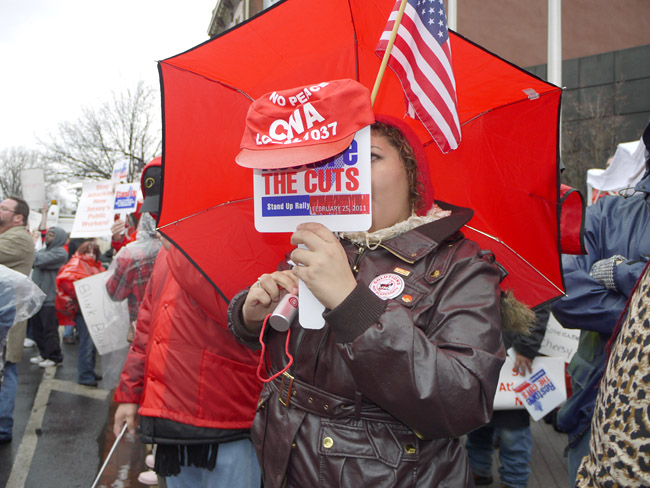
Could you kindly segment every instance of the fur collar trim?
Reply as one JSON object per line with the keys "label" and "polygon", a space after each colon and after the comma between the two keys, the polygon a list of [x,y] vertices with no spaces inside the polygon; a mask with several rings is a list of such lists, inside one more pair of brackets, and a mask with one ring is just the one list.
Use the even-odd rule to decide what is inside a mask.
{"label": "fur collar trim", "polygon": [[345,238],[356,244],[365,246],[370,249],[376,249],[381,243],[404,233],[422,225],[447,217],[452,214],[450,210],[443,210],[434,203],[425,216],[420,216],[414,213],[406,220],[397,223],[390,227],[371,232],[344,232],[338,233],[339,237]]}

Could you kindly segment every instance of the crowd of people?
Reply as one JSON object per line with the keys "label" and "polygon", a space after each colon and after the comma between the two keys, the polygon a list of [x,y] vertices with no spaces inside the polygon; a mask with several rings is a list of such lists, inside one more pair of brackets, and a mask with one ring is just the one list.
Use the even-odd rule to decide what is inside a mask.
{"label": "crowd of people", "polygon": [[[326,84],[308,100],[312,106],[353,99],[359,104],[338,120],[343,139],[371,125],[372,223],[368,231],[334,233],[321,224],[302,222],[290,238],[294,248],[275,269],[260,270],[259,279],[227,302],[179,249],[155,232],[162,172],[159,157],[144,168],[142,182],[144,198],[136,233],[124,233],[123,223],[114,225],[114,256],[106,291],[113,300],[128,300],[131,345],[115,393],[114,433],[117,437],[125,429],[155,447],[153,466],[160,486],[174,487],[435,486],[469,486],[492,483],[492,449],[498,438],[502,487],[521,488],[529,484],[532,441],[527,411],[493,411],[493,401],[507,346],[514,348],[518,372],[526,375],[539,351],[551,306],[532,312],[500,289],[504,271],[493,254],[464,237],[461,231],[473,211],[437,200],[422,142],[410,126],[395,117],[374,113],[367,89],[351,80]],[[570,365],[573,394],[557,414],[559,428],[568,433],[571,485],[602,486],[648,486],[650,480],[645,437],[620,427],[632,418],[642,426],[647,419],[648,355],[643,350],[650,336],[647,314],[650,279],[647,263],[650,252],[650,158],[647,172],[632,198],[606,196],[587,210],[585,240],[589,255],[563,257],[567,295],[552,305],[552,312],[565,327],[581,330],[580,346]],[[75,293],[74,282],[105,270],[96,240],[83,241],[69,257],[65,231],[57,226],[47,229],[43,248],[37,251],[25,227],[30,209],[21,198],[11,196],[0,203],[0,263],[31,277],[47,297],[38,313],[28,321],[39,354],[30,361],[42,367],[57,366],[63,359],[58,326],[75,327],[79,337],[78,384],[97,387],[96,353]],[[303,329],[295,318],[287,331],[267,327],[267,318],[287,294],[298,294],[299,279],[324,307],[322,329]],[[11,442],[17,374],[27,323],[11,327],[0,399],[0,442]],[[312,148],[298,140],[261,148],[251,156],[265,163],[298,154],[304,164],[314,163],[340,152],[339,146]],[[296,108],[271,105],[265,96],[252,103],[252,111],[266,116],[246,122],[261,134],[273,130],[274,120],[289,120]],[[521,313],[503,314],[505,307],[516,307]],[[645,144],[650,149],[650,124],[645,132]],[[625,353],[635,343],[635,358]],[[619,377],[624,362],[626,383]]]}

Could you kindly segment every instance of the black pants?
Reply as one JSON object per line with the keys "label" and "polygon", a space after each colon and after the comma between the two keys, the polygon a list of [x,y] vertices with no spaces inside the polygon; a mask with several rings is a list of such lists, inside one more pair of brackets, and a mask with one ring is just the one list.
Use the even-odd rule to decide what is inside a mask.
{"label": "black pants", "polygon": [[31,326],[33,337],[37,345],[40,355],[45,359],[50,359],[58,363],[62,362],[63,358],[58,330],[58,322],[54,306],[50,305],[43,305],[38,313],[28,320]]}

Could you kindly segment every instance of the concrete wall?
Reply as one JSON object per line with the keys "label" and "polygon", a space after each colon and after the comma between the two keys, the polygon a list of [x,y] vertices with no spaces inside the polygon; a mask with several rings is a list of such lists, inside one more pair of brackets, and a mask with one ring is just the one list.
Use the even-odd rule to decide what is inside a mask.
{"label": "concrete wall", "polygon": [[[562,99],[562,124],[563,128],[562,153],[566,165],[580,165],[579,169],[571,167],[569,173],[580,173],[586,168],[593,167],[604,168],[609,157],[613,154],[618,143],[638,140],[650,119],[650,44],[642,46],[573,59],[565,60],[562,68],[564,91]],[[546,79],[546,64],[526,68],[541,78]]]}
{"label": "concrete wall", "polygon": [[[547,40],[548,0],[457,0],[458,12],[457,32],[521,67],[547,63]],[[650,44],[650,0],[562,0],[562,59],[571,59]]]}

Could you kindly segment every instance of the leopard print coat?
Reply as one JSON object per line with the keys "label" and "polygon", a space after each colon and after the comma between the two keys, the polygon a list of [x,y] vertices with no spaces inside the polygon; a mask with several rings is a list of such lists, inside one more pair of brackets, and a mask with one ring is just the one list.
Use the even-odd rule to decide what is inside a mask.
{"label": "leopard print coat", "polygon": [[617,338],[613,345],[608,365],[602,380],[595,407],[591,428],[590,454],[584,458],[578,472],[576,487],[646,487],[650,486],[650,326],[650,268],[647,266],[628,304],[628,309]]}

